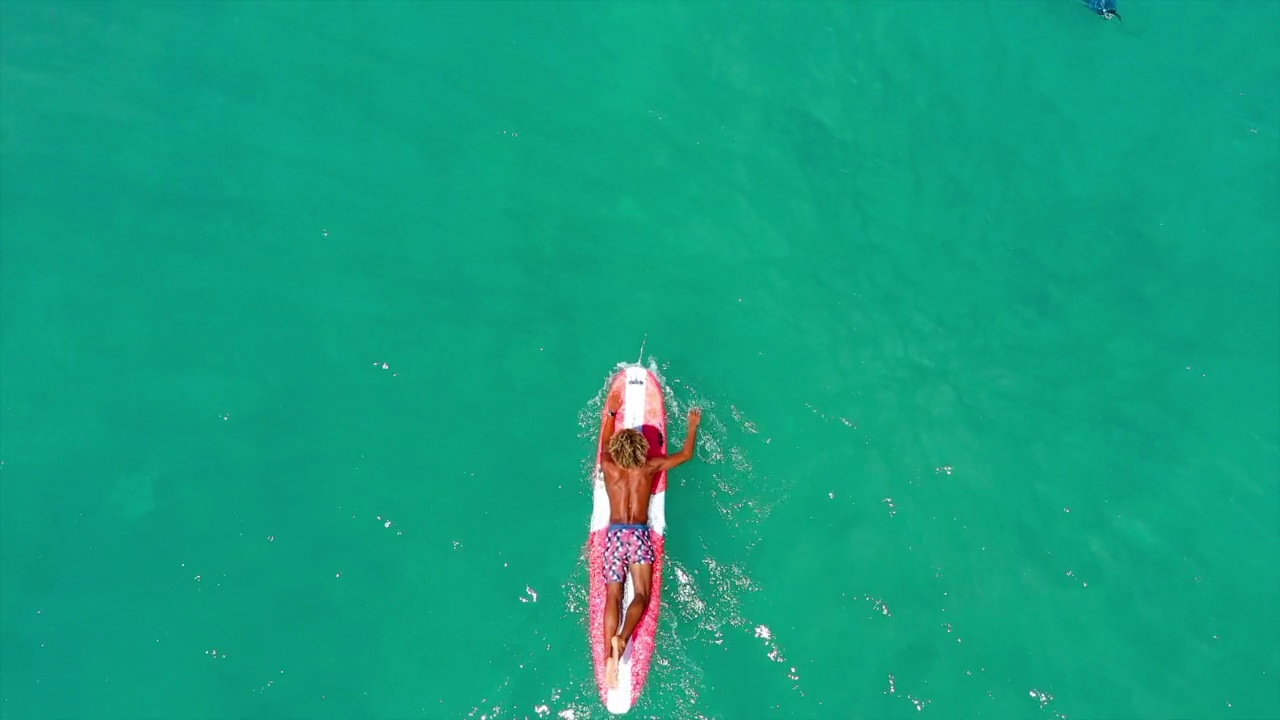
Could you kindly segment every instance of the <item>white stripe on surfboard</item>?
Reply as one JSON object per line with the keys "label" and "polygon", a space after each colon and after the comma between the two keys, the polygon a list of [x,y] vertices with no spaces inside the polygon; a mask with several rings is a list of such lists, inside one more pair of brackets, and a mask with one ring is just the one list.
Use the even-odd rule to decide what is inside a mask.
{"label": "white stripe on surfboard", "polygon": [[593,490],[593,509],[590,528],[591,533],[608,527],[610,515],[610,504],[603,478],[602,471],[598,471]]}
{"label": "white stripe on surfboard", "polygon": [[625,380],[624,411],[624,427],[637,429],[644,424],[649,377],[644,367],[630,366],[626,370]]}

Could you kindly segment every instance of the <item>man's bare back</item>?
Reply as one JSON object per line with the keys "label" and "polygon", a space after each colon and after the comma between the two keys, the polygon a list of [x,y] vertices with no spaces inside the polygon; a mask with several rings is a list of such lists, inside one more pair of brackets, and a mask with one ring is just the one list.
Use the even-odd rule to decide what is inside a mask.
{"label": "man's bare back", "polygon": [[610,503],[610,523],[648,524],[648,510],[654,481],[663,468],[664,458],[651,458],[640,467],[631,469],[623,468],[612,462],[603,463],[605,483]]}

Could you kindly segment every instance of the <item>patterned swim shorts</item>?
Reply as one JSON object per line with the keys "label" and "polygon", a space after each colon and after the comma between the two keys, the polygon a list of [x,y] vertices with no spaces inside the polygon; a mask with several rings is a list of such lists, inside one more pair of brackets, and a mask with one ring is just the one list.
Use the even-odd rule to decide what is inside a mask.
{"label": "patterned swim shorts", "polygon": [[628,568],[633,564],[653,564],[655,556],[651,540],[651,530],[647,524],[611,524],[606,533],[603,562],[603,575],[606,583],[621,583],[625,581]]}

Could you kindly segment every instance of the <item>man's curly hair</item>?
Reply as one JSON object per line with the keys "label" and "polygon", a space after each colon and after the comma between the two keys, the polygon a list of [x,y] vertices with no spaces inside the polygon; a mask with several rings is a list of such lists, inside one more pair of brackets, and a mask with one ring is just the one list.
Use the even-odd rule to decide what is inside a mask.
{"label": "man's curly hair", "polygon": [[648,441],[642,434],[634,429],[628,428],[614,434],[610,440],[608,447],[610,455],[619,466],[629,469],[638,467],[646,461],[649,447]]}

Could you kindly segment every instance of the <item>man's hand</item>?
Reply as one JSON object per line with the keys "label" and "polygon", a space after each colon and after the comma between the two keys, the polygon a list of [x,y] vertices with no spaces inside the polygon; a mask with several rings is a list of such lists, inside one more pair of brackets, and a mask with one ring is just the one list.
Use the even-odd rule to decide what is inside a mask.
{"label": "man's hand", "polygon": [[669,470],[687,461],[693,457],[696,446],[696,436],[701,417],[701,410],[693,407],[688,414],[688,434],[683,448],[674,455],[669,455],[661,459],[659,463],[659,469]]}
{"label": "man's hand", "polygon": [[598,459],[602,464],[613,461],[607,450],[608,441],[612,437],[615,424],[615,415],[622,403],[621,393],[610,392],[606,397],[605,406],[605,411],[601,427],[601,433],[599,441],[599,450]]}
{"label": "man's hand", "polygon": [[611,392],[606,398],[605,407],[606,413],[616,413],[621,408],[622,402],[621,393],[615,393]]}

